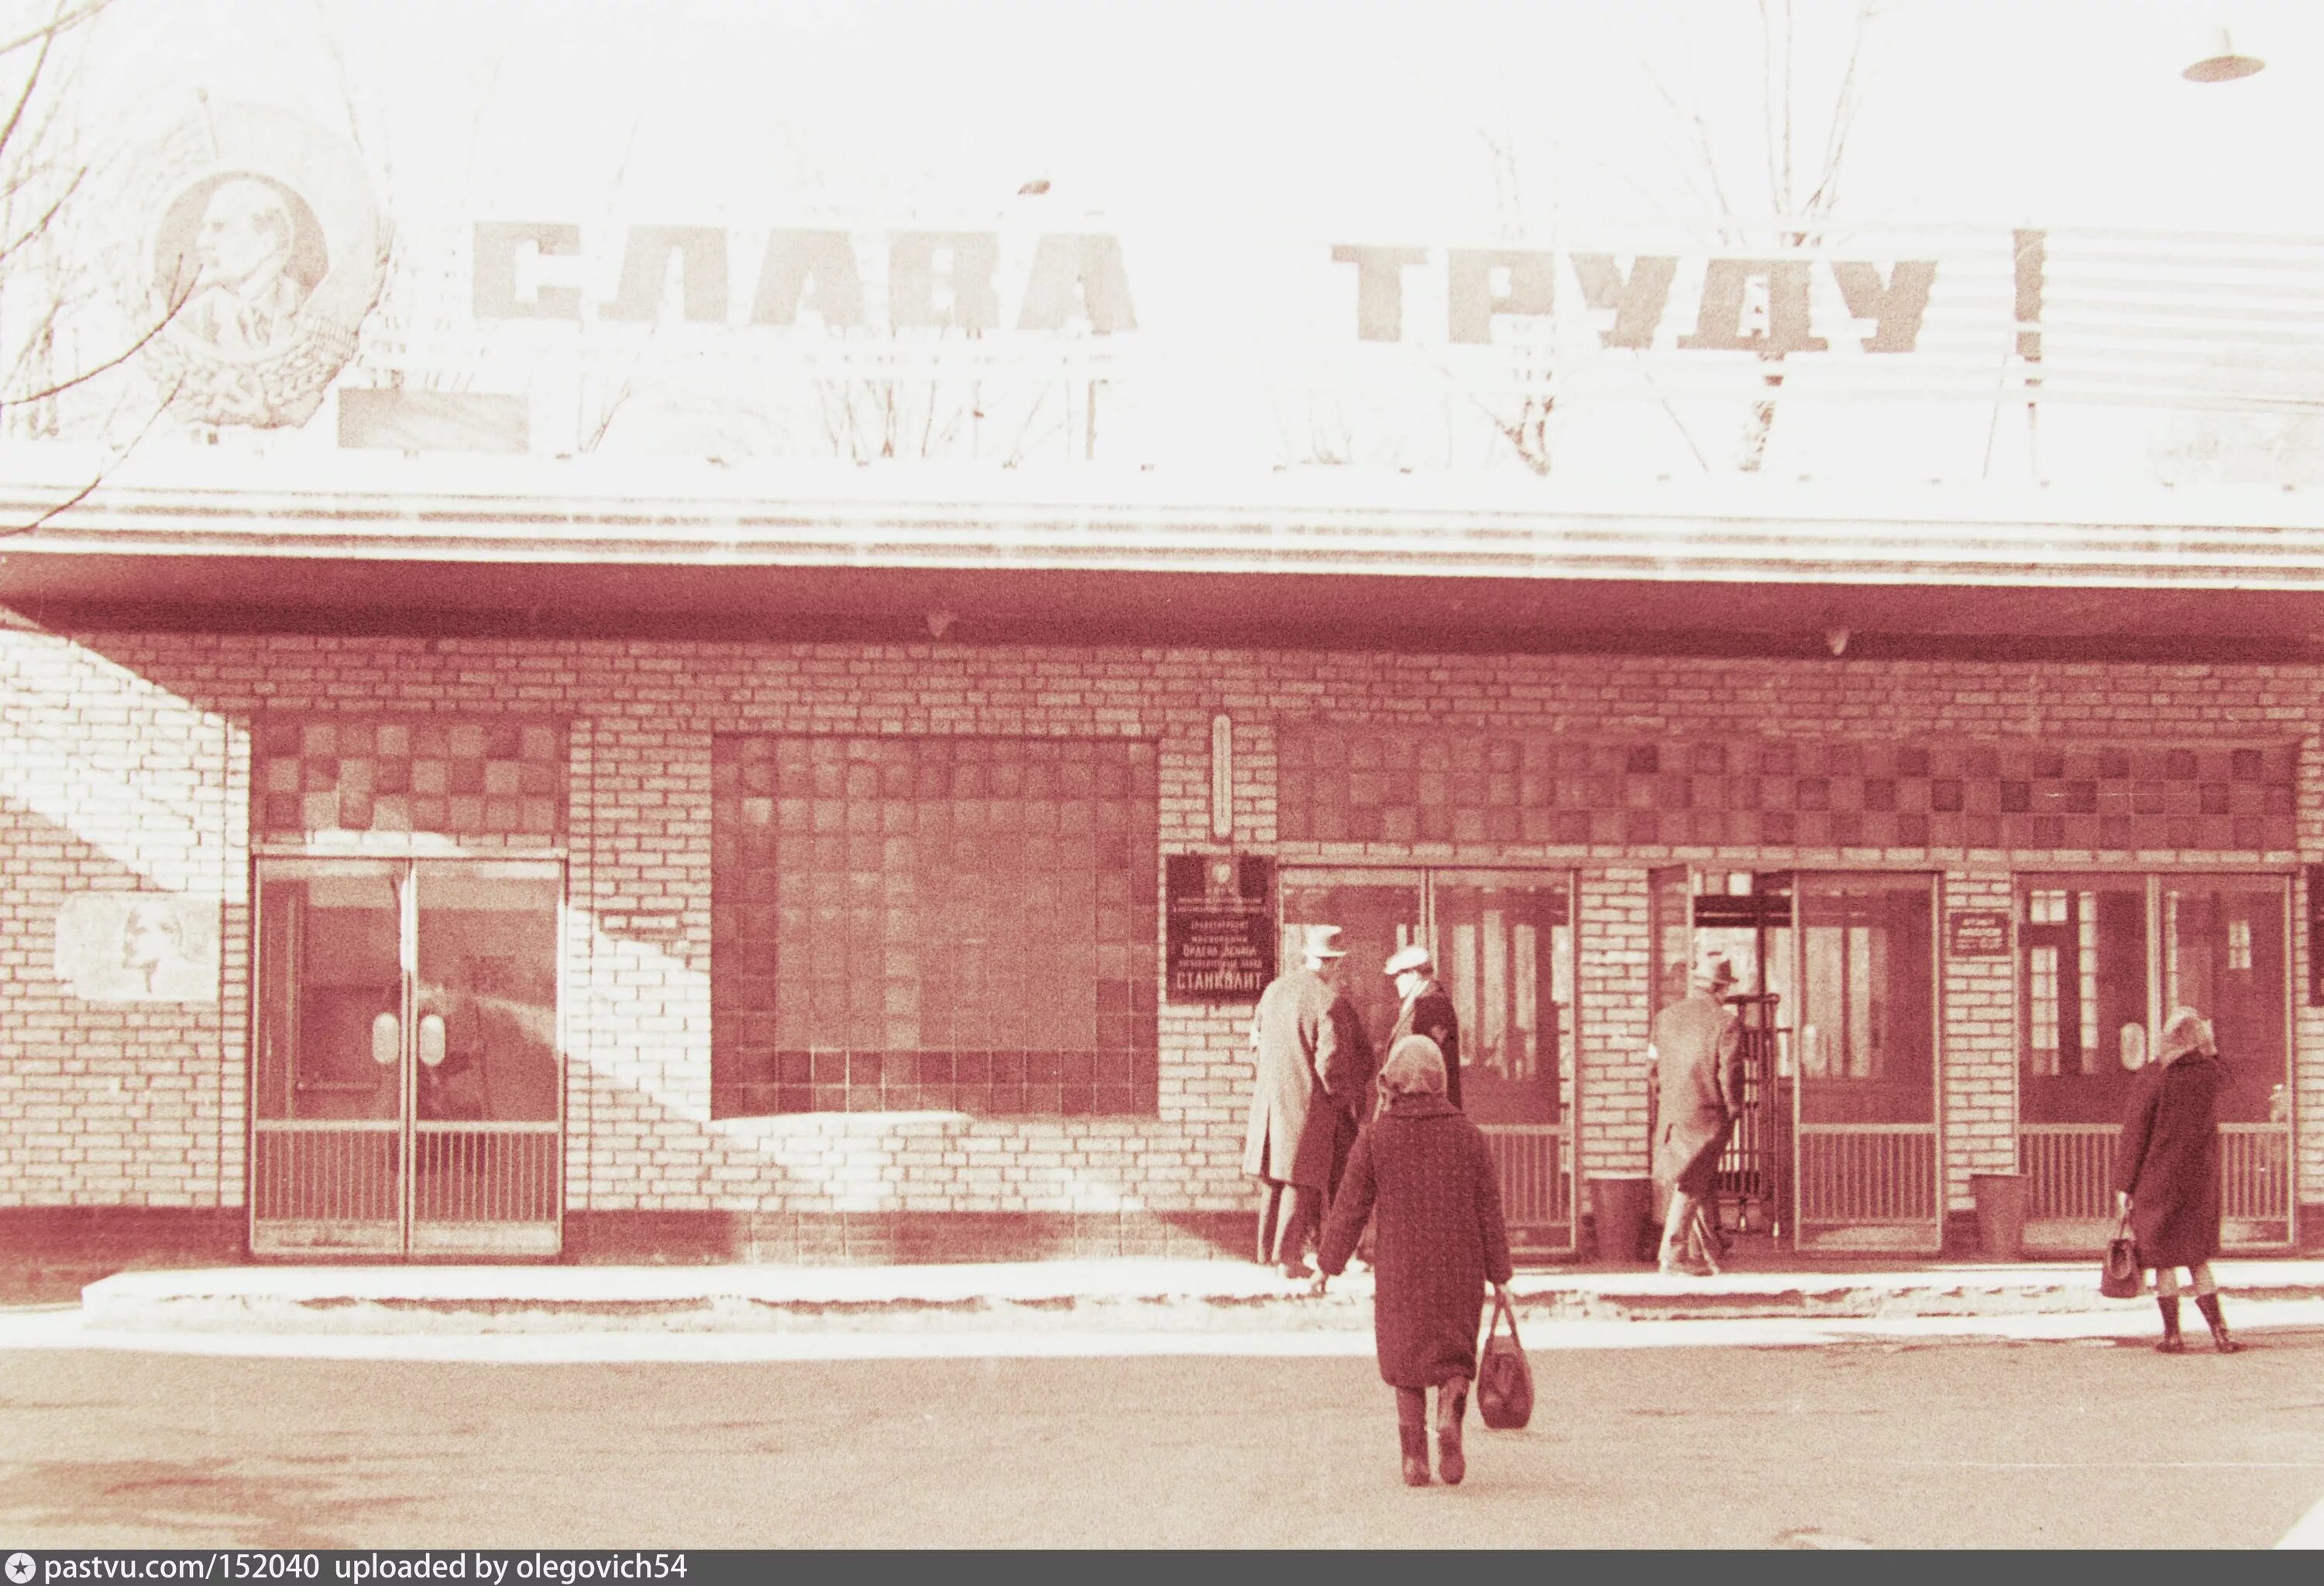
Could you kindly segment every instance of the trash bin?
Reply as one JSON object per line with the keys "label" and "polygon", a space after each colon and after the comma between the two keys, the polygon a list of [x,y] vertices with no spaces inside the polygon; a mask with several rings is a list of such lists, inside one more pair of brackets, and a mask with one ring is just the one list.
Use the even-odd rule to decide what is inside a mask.
{"label": "trash bin", "polygon": [[1645,1176],[1593,1176],[1588,1183],[1596,1233],[1596,1247],[1599,1259],[1608,1261],[1636,1260],[1650,1211],[1651,1181]]}
{"label": "trash bin", "polygon": [[1979,1174],[1970,1176],[1982,1250],[1989,1259],[2015,1261],[2023,1257],[2024,1224],[2029,1185],[2027,1176],[2021,1174]]}

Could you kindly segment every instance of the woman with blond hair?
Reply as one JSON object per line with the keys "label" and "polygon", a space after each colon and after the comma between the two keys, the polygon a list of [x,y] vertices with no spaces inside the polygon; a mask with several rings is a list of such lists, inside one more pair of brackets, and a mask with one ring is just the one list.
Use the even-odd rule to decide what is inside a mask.
{"label": "woman with blond hair", "polygon": [[2188,1268],[2199,1309],[2220,1353],[2239,1351],[2222,1317],[2210,1261],[2219,1248],[2221,1227],[2221,1163],[2217,1101],[2226,1079],[2209,1023],[2191,1008],[2181,1008],[2167,1021],[2154,1058],[2137,1074],[2115,1164],[2120,1207],[2130,1222],[2141,1268],[2153,1268],[2164,1334],[2156,1347],[2164,1353],[2183,1352],[2176,1268]]}
{"label": "woman with blond hair", "polygon": [[1503,1293],[1513,1272],[1497,1176],[1481,1130],[1448,1102],[1444,1058],[1433,1039],[1416,1034],[1397,1040],[1379,1077],[1389,1101],[1386,1111],[1359,1136],[1328,1216],[1322,1241],[1316,1292],[1344,1268],[1369,1219],[1377,1217],[1375,1330],[1379,1374],[1397,1392],[1404,1480],[1413,1486],[1429,1484],[1425,1391],[1437,1389],[1435,1426],[1439,1472],[1447,1484],[1459,1484],[1466,1472],[1461,1436],[1468,1389],[1476,1374],[1479,1331],[1487,1285]]}

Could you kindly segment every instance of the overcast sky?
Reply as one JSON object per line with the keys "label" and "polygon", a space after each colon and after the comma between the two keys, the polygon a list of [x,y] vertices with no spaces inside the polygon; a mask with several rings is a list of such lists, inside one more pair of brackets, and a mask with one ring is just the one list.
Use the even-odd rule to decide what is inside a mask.
{"label": "overcast sky", "polygon": [[[148,106],[195,78],[229,97],[290,98],[326,115],[349,102],[412,202],[562,207],[612,192],[641,211],[757,210],[812,196],[838,206],[995,208],[1038,175],[1058,207],[1271,230],[1487,226],[1516,207],[1567,224],[1691,218],[1724,198],[1740,213],[1770,207],[1760,10],[1744,0],[1268,5],[1249,0],[1032,0],[1009,5],[957,0],[122,0],[99,41],[103,79]],[[2304,170],[2324,131],[2324,5],[2288,0],[1887,0],[1865,29],[1858,65],[1863,107],[1845,158],[1840,214],[1863,221],[2094,224],[2324,231],[2324,188]],[[1862,7],[1852,0],[1803,0],[1794,7],[1794,167],[1807,191]],[[2245,81],[2200,87],[2178,77],[2225,19],[2268,69]]]}
{"label": "overcast sky", "polygon": [[[1305,453],[1308,398],[1257,392],[1236,360],[1271,335],[1340,357],[1353,346],[1353,279],[1327,252],[1343,241],[1444,246],[1516,237],[1556,247],[1704,254],[1720,220],[1776,210],[1787,104],[1794,207],[1836,170],[1833,232],[1957,226],[1964,255],[1945,267],[1923,348],[1973,332],[1979,372],[2007,358],[2011,226],[2090,226],[2324,235],[2324,187],[2311,169],[2324,135],[2324,5],[2307,0],[1766,0],[1766,14],[1790,19],[1788,60],[1755,0],[1407,0],[1301,5],[1246,0],[118,0],[87,42],[78,104],[124,146],[189,116],[196,96],[286,105],[358,140],[411,272],[436,269],[446,316],[466,316],[466,237],[477,218],[579,222],[590,236],[591,302],[609,297],[623,227],[641,222],[726,225],[742,234],[831,214],[859,233],[923,225],[1001,229],[1022,253],[1037,232],[1090,228],[1129,237],[1139,321],[1140,383],[1160,430],[1130,455],[1266,461]],[[1995,470],[1991,404],[1980,399],[1916,415],[1828,401],[1816,423],[1783,426],[1784,465],[1803,474],[1880,464],[1928,475]],[[1630,398],[1601,445],[1575,401],[1561,416],[1572,464],[1650,474],[1716,467],[1731,420],[1708,417],[1687,443],[1669,401]],[[2095,477],[2180,444],[2136,409],[2061,410],[2047,433],[2052,460],[2080,445]],[[690,366],[662,405],[641,394],[622,421],[697,456],[698,410],[719,401]],[[2181,78],[2226,23],[2266,70],[2225,85]],[[1816,276],[1818,325],[1839,329],[1834,361],[1857,355],[1829,272]],[[1852,61],[1858,112],[1837,164],[1826,158],[1833,109]],[[2297,419],[2244,426],[2265,471]],[[1699,261],[1663,325],[1665,342],[1692,320]],[[1111,411],[1109,440],[1141,421],[1133,403]],[[1012,298],[1025,263],[1004,255],[1001,290]],[[1423,367],[1401,390],[1443,402]],[[507,355],[483,389],[526,375]],[[1560,326],[1595,349],[1595,326]]]}

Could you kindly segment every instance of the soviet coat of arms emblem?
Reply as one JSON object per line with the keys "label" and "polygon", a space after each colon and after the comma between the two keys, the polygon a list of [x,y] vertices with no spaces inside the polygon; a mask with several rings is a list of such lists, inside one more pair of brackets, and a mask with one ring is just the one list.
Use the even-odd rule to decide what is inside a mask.
{"label": "soviet coat of arms emblem", "polygon": [[123,271],[124,288],[148,325],[160,325],[141,355],[170,411],[191,424],[298,427],[314,415],[329,384],[354,355],[360,325],[378,300],[384,280],[388,242],[361,162],[354,149],[290,111],[272,107],[204,102],[145,152],[138,209],[144,223],[136,254]]}

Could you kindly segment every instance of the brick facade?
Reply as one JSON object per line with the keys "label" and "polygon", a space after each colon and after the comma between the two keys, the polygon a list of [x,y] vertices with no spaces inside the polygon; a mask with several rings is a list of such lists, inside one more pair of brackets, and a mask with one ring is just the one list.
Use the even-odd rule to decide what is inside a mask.
{"label": "brick facade", "polygon": [[[567,1200],[573,1230],[611,1214],[714,1214],[758,1220],[751,1248],[813,1253],[823,1217],[963,1213],[1125,1222],[1218,1217],[1240,1210],[1245,1009],[1162,1005],[1151,1114],[1047,1118],[847,1111],[713,1119],[710,1065],[714,740],[721,733],[1130,739],[1157,746],[1160,852],[1212,848],[1211,721],[1233,718],[1233,844],[1295,863],[1542,865],[1579,874],[1580,1158],[1583,1172],[1618,1170],[1643,1156],[1648,865],[1700,858],[1729,868],[1920,868],[1941,872],[1944,909],[2007,909],[2019,868],[2263,866],[2278,874],[2324,853],[2324,767],[2313,725],[2324,668],[1719,659],[388,638],[0,634],[0,1207],[237,1207],[244,1196],[251,841],[274,851],[529,850],[542,836],[568,863]],[[1317,824],[1312,779],[1295,816],[1277,794],[1317,730],[1356,742],[1370,729],[1689,749],[1779,745],[1981,745],[1995,751],[1993,834],[2041,844],[2037,853],[1997,846],[1699,844],[1694,814],[1644,840],[1493,820],[1489,788],[1473,822],[1394,839]],[[55,927],[66,896],[88,891],[181,893],[218,910],[219,993],[209,1002],[84,1002],[55,973]],[[1946,962],[1941,974],[1946,1206],[1966,1208],[1970,1174],[2014,1167],[2016,990],[2010,959]],[[401,832],[425,793],[392,806],[383,730],[443,728],[444,832]],[[2324,1015],[2296,1003],[2301,1113],[2324,1117]],[[324,788],[324,740],[309,728],[353,724],[376,764]],[[2221,833],[2219,849],[2061,847],[2112,814],[2128,842]],[[2301,1131],[2300,1199],[2324,1203],[2324,1130]],[[2000,807],[2004,781],[2055,782],[2061,814]],[[1918,825],[1748,822],[1763,842],[1770,830],[1918,834]],[[562,786],[543,793],[543,731],[562,730]],[[2190,808],[2137,807],[2148,758],[2161,781]],[[1620,772],[1678,797],[1625,749]],[[2307,931],[2295,908],[2294,978],[2305,985]],[[2079,807],[2104,793],[2114,769],[2126,807]],[[1877,774],[1842,767],[1859,806]],[[2180,792],[2167,756],[2194,756]],[[337,821],[351,797],[368,822]]]}

